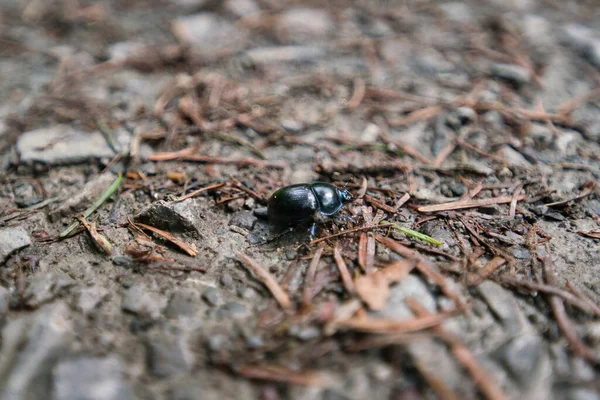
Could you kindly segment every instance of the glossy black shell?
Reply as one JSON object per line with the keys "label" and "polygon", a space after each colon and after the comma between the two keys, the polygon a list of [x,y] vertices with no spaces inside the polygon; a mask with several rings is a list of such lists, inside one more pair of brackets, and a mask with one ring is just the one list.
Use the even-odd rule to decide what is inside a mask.
{"label": "glossy black shell", "polygon": [[277,224],[292,224],[312,220],[316,212],[320,213],[327,216],[332,215],[339,211],[343,204],[351,200],[352,198],[349,192],[326,183],[314,183],[312,184],[297,184],[284,187],[276,191],[271,197],[268,202],[267,210],[269,220]]}

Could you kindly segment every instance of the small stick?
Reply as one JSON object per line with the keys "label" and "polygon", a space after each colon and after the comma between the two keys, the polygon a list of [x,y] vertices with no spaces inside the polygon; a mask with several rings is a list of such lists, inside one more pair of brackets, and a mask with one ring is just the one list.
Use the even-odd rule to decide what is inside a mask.
{"label": "small stick", "polygon": [[394,209],[397,210],[405,204],[410,198],[411,197],[409,193],[405,193],[394,205]]}
{"label": "small stick", "polygon": [[347,292],[352,296],[356,291],[356,289],[353,281],[347,266],[340,252],[338,243],[335,244],[334,251],[334,257],[344,286]]}
{"label": "small stick", "polygon": [[578,308],[583,311],[600,317],[600,307],[597,306],[593,307],[576,296],[558,287],[547,285],[543,283],[520,279],[507,276],[504,276],[497,281],[501,284],[519,288],[524,288],[532,291],[536,291],[561,297],[565,301],[573,306]]}
{"label": "small stick", "polygon": [[520,183],[515,190],[513,194],[511,199],[509,212],[509,216],[510,220],[515,218],[517,202],[518,200],[518,194],[522,189],[524,185],[524,183]]}
{"label": "small stick", "polygon": [[200,193],[205,191],[210,190],[216,189],[225,186],[225,183],[218,183],[220,184],[215,184],[204,187],[196,190],[188,194],[175,199],[175,202],[180,202],[190,198],[194,197]]}
{"label": "small stick", "polygon": [[307,271],[304,282],[304,287],[302,295],[302,303],[305,308],[307,308],[311,305],[313,296],[314,289],[313,287],[318,266],[321,256],[324,250],[324,246],[320,246],[315,253]]}
{"label": "small stick", "polygon": [[354,91],[350,99],[347,104],[347,108],[351,110],[355,109],[360,105],[364,98],[366,90],[366,86],[364,80],[360,79],[361,78],[356,78],[353,83]]}
{"label": "small stick", "polygon": [[[497,204],[504,204],[509,203],[513,200],[513,196],[498,196],[500,197],[482,199],[474,200],[464,200],[434,205],[422,206],[417,209],[420,212],[428,212],[447,211],[459,209],[472,208]],[[523,195],[519,195],[521,196],[517,196],[517,200],[522,200],[526,197]]]}
{"label": "small stick", "polygon": [[479,270],[472,274],[468,275],[467,279],[467,283],[472,286],[479,285],[482,281],[486,279],[490,276],[497,270],[501,267],[506,264],[506,259],[499,257],[494,257],[489,263]]}
{"label": "small stick", "polygon": [[364,199],[369,203],[375,207],[383,210],[391,214],[396,214],[399,212],[395,209],[387,205],[368,195],[364,195]]}
{"label": "small stick", "polygon": [[275,366],[261,365],[244,365],[234,370],[238,374],[247,378],[278,382],[284,382],[308,386],[315,386],[319,387],[324,385],[324,379],[318,374],[313,372],[307,371],[302,372],[283,368]]}
{"label": "small stick", "polygon": [[242,263],[245,266],[255,274],[258,278],[269,290],[280,305],[283,310],[291,310],[293,307],[292,303],[288,295],[269,272],[265,270],[255,261],[242,252],[236,252],[235,254]]}
{"label": "small stick", "polygon": [[148,225],[137,222],[132,223],[137,227],[148,230],[158,235],[164,239],[169,241],[178,247],[189,255],[195,257],[198,253],[194,245],[190,245],[180,240],[170,233]]}

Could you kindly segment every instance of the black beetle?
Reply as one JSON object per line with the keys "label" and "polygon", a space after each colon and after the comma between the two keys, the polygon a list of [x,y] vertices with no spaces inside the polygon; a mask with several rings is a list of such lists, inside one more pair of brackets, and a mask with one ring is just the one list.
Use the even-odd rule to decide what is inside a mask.
{"label": "black beetle", "polygon": [[313,220],[316,214],[319,213],[325,216],[330,216],[338,212],[344,204],[349,202],[353,199],[351,194],[347,190],[338,188],[328,183],[317,182],[310,184],[297,184],[284,187],[277,190],[270,198],[267,205],[267,215],[269,220],[274,224],[281,226],[288,226]]}

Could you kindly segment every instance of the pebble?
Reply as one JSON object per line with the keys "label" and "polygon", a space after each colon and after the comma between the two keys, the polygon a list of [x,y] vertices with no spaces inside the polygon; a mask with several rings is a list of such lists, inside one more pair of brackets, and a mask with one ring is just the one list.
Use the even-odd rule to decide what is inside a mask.
{"label": "pebble", "polygon": [[265,343],[262,337],[257,335],[246,336],[246,346],[250,349],[255,349],[260,348],[265,346]]}
{"label": "pebble", "polygon": [[225,10],[226,10],[237,17],[241,18],[242,17],[259,12],[261,10],[259,5],[253,0],[226,0],[224,6]]}
{"label": "pebble", "polygon": [[291,336],[301,340],[306,341],[318,338],[321,336],[321,331],[318,327],[312,326],[302,327],[297,325],[293,325],[293,326],[289,328],[288,333]]}
{"label": "pebble", "polygon": [[503,145],[499,151],[499,153],[511,166],[515,166],[525,168],[530,168],[531,164],[522,154],[514,149],[508,145]]}
{"label": "pebble", "polygon": [[248,318],[251,314],[249,310],[242,304],[237,302],[229,302],[220,307],[216,311],[216,317],[226,319],[228,318],[237,319],[243,319]]}
{"label": "pebble", "polygon": [[66,289],[72,286],[76,283],[69,275],[61,271],[51,271],[49,272],[43,272],[35,274],[29,282],[23,295],[23,298],[26,304],[31,307],[38,307],[42,304],[50,301],[61,294]]}
{"label": "pebble", "polygon": [[172,31],[178,40],[192,47],[192,50],[195,55],[208,57],[216,55],[226,49],[231,52],[239,50],[244,43],[245,39],[245,35],[230,22],[214,13],[206,12],[193,15],[186,16],[175,19],[172,25]]}
{"label": "pebble", "polygon": [[40,203],[44,199],[39,195],[38,195],[34,186],[34,185],[29,182],[18,182],[13,185],[14,201],[18,207],[23,208],[31,206]]}
{"label": "pebble", "polygon": [[563,27],[561,37],[562,41],[577,51],[582,56],[590,61],[595,67],[600,67],[600,35],[596,34],[593,30],[582,25],[576,24],[570,24]]}
{"label": "pebble", "polygon": [[504,345],[496,352],[495,357],[505,366],[507,371],[518,384],[522,387],[528,387],[535,383],[534,378],[540,371],[541,364],[549,364],[549,358],[542,339],[539,336],[527,335],[516,337]]}
{"label": "pebble", "polygon": [[490,74],[495,77],[508,81],[518,87],[525,85],[529,83],[531,79],[531,75],[530,71],[525,68],[518,65],[510,64],[492,64],[490,67]]}
{"label": "pebble", "polygon": [[98,285],[94,285],[94,286],[87,288],[82,289],[77,300],[76,308],[86,314],[90,313],[93,310],[103,301],[109,297],[109,293],[107,289],[103,287]]}
{"label": "pebble", "polygon": [[73,340],[74,331],[68,307],[64,302],[43,306],[33,314],[9,322],[2,331],[2,347],[0,351],[0,369],[2,373],[3,383],[0,387],[0,399],[22,399],[29,400],[46,398],[51,391],[52,369],[59,357],[63,356]]}
{"label": "pebble", "polygon": [[511,253],[515,258],[520,259],[529,260],[531,256],[529,250],[521,246],[514,246],[510,249]]}
{"label": "pebble", "polygon": [[[52,165],[65,165],[82,163],[103,158],[113,158],[115,153],[107,143],[102,133],[98,131],[88,132],[76,129],[70,125],[56,125],[26,132],[19,136],[16,147],[21,163],[30,164],[37,162]],[[123,131],[118,131],[114,140],[118,148],[127,148],[131,136]]]}
{"label": "pebble", "polygon": [[10,293],[7,289],[2,286],[0,286],[0,317],[9,311],[10,299]]}
{"label": "pebble", "polygon": [[[296,62],[301,63],[319,60],[327,55],[327,51],[325,47],[307,46],[298,46],[278,46],[254,48],[246,51],[245,56],[255,64],[263,65]],[[297,129],[294,125],[291,129]]]}
{"label": "pebble", "polygon": [[234,281],[232,277],[229,273],[225,273],[221,276],[220,280],[221,284],[225,287],[231,287],[234,285]]}
{"label": "pebble", "polygon": [[123,377],[123,366],[121,360],[114,356],[99,358],[87,356],[83,356],[78,358],[62,362],[54,369],[54,382],[55,400],[107,400],[134,399],[133,391],[130,385]]}
{"label": "pebble", "polygon": [[14,227],[9,227],[0,229],[0,263],[5,262],[12,253],[30,245],[31,244],[31,240],[27,232],[23,227],[16,226]]}
{"label": "pebble", "polygon": [[199,302],[199,297],[197,293],[189,290],[182,290],[180,289],[175,292],[172,295],[165,310],[165,314],[168,318],[187,317],[195,315],[200,307]]}
{"label": "pebble", "polygon": [[121,307],[123,310],[142,316],[154,318],[159,318],[164,303],[159,295],[142,284],[137,284],[127,289],[122,300]]}
{"label": "pebble", "polygon": [[208,288],[203,292],[202,297],[209,305],[213,306],[217,306],[221,304],[222,304],[222,299],[221,294],[219,290],[215,288]]}
{"label": "pebble", "polygon": [[519,306],[513,294],[505,289],[497,283],[487,280],[480,284],[477,288],[478,292],[487,304],[495,316],[500,322],[506,331],[506,334],[510,336],[517,336],[532,330],[531,326],[521,311]]}
{"label": "pebble", "polygon": [[147,357],[148,365],[151,375],[158,378],[164,378],[179,375],[191,369],[193,362],[193,357],[184,339],[181,335],[166,335],[163,331],[161,335],[150,335],[146,341]]}
{"label": "pebble", "polygon": [[449,2],[440,4],[438,6],[444,13],[446,17],[452,21],[464,24],[473,22],[472,8],[463,2]]}
{"label": "pebble", "polygon": [[335,23],[325,9],[301,8],[291,8],[283,12],[277,20],[275,28],[275,32],[278,38],[288,43],[295,43],[299,44],[306,43],[311,43],[315,41],[326,39],[335,30]]}
{"label": "pebble", "polygon": [[245,229],[249,231],[252,230],[257,219],[251,211],[240,211],[235,213],[232,217],[229,222],[229,226],[236,226]]}
{"label": "pebble", "polygon": [[199,232],[198,224],[196,222],[196,216],[194,213],[194,199],[189,199],[182,202],[169,202],[161,200],[155,201],[135,216],[135,220],[148,225],[170,232],[175,232],[190,233],[197,236]]}
{"label": "pebble", "polygon": [[577,155],[577,143],[580,139],[579,135],[573,132],[564,132],[558,136],[554,142],[554,148],[559,152],[562,157],[573,156]]}

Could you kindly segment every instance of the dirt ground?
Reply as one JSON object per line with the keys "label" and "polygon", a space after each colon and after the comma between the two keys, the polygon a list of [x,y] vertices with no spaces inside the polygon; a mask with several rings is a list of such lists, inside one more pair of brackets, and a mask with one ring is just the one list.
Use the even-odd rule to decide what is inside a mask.
{"label": "dirt ground", "polygon": [[[600,8],[596,1],[527,0],[405,1],[141,0],[0,0],[0,399],[476,399],[600,399],[600,97]],[[314,241],[303,224],[287,235],[254,214],[279,186],[318,181],[328,182],[350,190],[356,199],[331,218],[319,218]]]}

